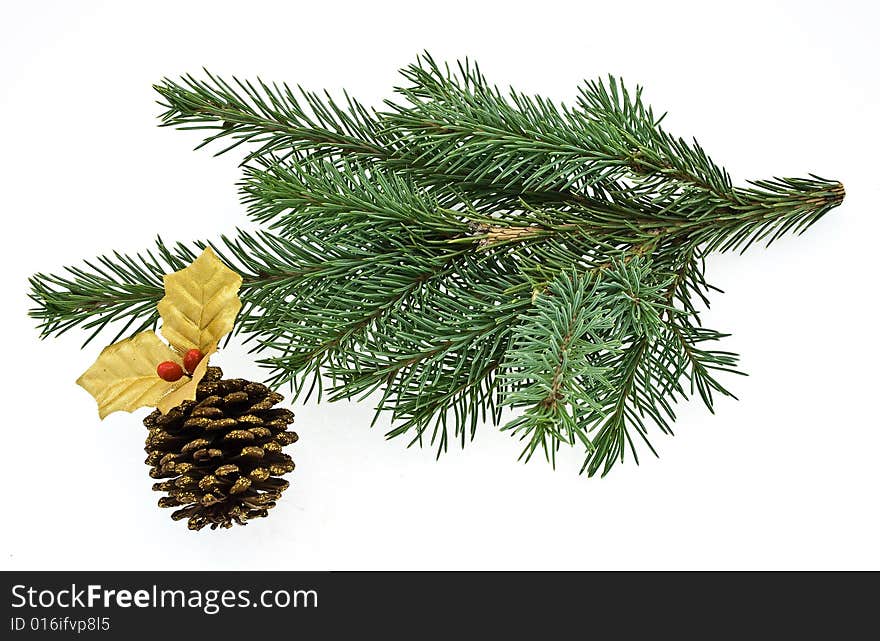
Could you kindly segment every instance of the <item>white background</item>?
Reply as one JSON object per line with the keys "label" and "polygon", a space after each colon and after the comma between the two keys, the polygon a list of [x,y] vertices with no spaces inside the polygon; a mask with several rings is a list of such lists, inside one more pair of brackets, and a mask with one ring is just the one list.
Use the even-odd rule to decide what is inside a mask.
{"label": "white background", "polygon": [[[877,11],[870,2],[661,3],[445,2],[196,3],[5,2],[0,17],[0,208],[3,214],[3,352],[0,551],[5,569],[698,568],[880,568],[878,373],[877,301],[878,163]],[[662,458],[618,466],[604,481],[578,476],[580,452],[566,453],[555,471],[540,460],[518,464],[519,443],[487,425],[464,451],[455,449],[436,463],[433,450],[406,449],[404,440],[385,442],[382,425],[369,430],[370,402],[295,406],[300,442],[290,449],[298,465],[290,488],[269,518],[229,531],[192,533],[158,509],[143,460],[143,410],[98,421],[93,400],[73,383],[112,334],[80,351],[83,332],[41,342],[27,313],[26,277],[114,250],[135,251],[149,246],[157,233],[167,240],[215,237],[247,223],[235,189],[237,157],[192,152],[197,136],[156,127],[153,81],[206,67],[213,71],[350,91],[372,105],[388,95],[401,68],[424,48],[441,60],[471,55],[494,82],[570,102],[581,79],[612,73],[642,85],[670,131],[697,138],[736,180],[815,173],[845,183],[847,200],[801,238],[709,260],[709,279],[727,292],[716,297],[707,324],[733,333],[726,346],[741,353],[750,377],[728,380],[741,401],[721,401],[713,417],[697,401],[681,406],[676,438],[656,437]],[[215,360],[232,376],[261,376],[237,342]]]}

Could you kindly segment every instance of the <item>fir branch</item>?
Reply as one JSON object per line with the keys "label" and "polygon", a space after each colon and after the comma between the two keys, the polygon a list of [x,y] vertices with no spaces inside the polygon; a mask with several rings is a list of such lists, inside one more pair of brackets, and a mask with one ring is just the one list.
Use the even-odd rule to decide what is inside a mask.
{"label": "fir branch", "polygon": [[[346,158],[334,164],[323,158],[304,157],[292,162],[270,156],[245,169],[245,179],[241,185],[243,200],[253,218],[283,236],[298,236],[313,230],[333,229],[337,243],[345,236],[357,237],[357,229],[351,228],[359,223],[368,224],[374,232],[377,226],[400,225],[428,243],[461,236],[469,231],[468,223],[460,213],[442,206],[435,192],[427,192],[408,178],[379,167],[367,167],[359,161]],[[324,231],[323,243],[330,244],[331,240]]]}
{"label": "fir branch", "polygon": [[[234,78],[227,81],[204,70],[209,80],[200,80],[188,75],[175,82],[167,78],[153,88],[163,97],[159,104],[167,110],[160,116],[163,125],[186,130],[206,130],[211,132],[196,148],[200,148],[225,138],[234,141],[216,152],[218,156],[246,143],[257,147],[246,155],[243,164],[273,154],[285,157],[289,154],[312,155],[333,159],[349,156],[368,162],[384,164],[393,170],[417,174],[427,187],[442,187],[455,183],[468,192],[478,194],[491,208],[503,204],[512,206],[522,198],[535,203],[578,201],[582,196],[569,191],[562,192],[509,188],[489,180],[477,180],[463,172],[453,173],[443,172],[420,162],[421,150],[400,134],[386,129],[385,115],[368,109],[346,94],[342,106],[327,91],[322,95],[298,87],[296,92],[285,84],[269,84],[258,79],[254,84]],[[601,186],[597,186],[596,194],[601,194]]]}
{"label": "fir branch", "polygon": [[[656,453],[645,436],[646,430],[641,416],[637,410],[644,406],[644,399],[639,393],[638,382],[645,379],[644,375],[640,376],[650,345],[650,338],[641,337],[628,346],[619,355],[613,354],[607,365],[608,369],[616,374],[611,390],[600,402],[604,401],[601,410],[595,414],[594,423],[587,428],[592,430],[595,424],[600,424],[598,431],[593,437],[581,472],[586,470],[591,477],[602,467],[604,477],[617,460],[623,460],[625,451],[628,446],[637,464],[638,457],[633,440],[628,428],[631,424],[636,427],[651,451]],[[661,427],[667,428],[668,424],[662,415],[659,415]],[[635,408],[630,408],[630,398]]]}
{"label": "fir branch", "polygon": [[[509,102],[469,63],[459,63],[460,76],[445,72],[426,54],[402,72],[413,86],[397,89],[410,103],[387,102],[390,112],[372,112],[346,95],[344,107],[329,97],[300,89],[301,99],[287,86],[224,80],[208,73],[208,82],[186,76],[179,85],[167,79],[156,87],[165,102],[163,125],[217,130],[203,144],[227,136],[234,138],[233,146],[249,141],[261,145],[246,160],[269,157],[268,165],[279,165],[273,154],[317,154],[337,162],[341,154],[384,164],[392,171],[414,172],[424,186],[441,190],[455,183],[473,207],[497,215],[505,209],[517,217],[522,202],[556,211],[563,206],[585,214],[625,202],[642,212],[655,212],[648,223],[656,234],[681,236],[690,247],[709,242],[707,250],[745,248],[758,239],[773,240],[788,230],[802,232],[843,200],[841,184],[817,178],[758,181],[749,189],[732,188],[729,175],[709,158],[697,143],[691,145],[666,133],[641,98],[641,89],[631,93],[616,80],[588,82],[581,90],[576,111],[511,90]],[[245,181],[245,197],[252,209],[257,206]],[[247,174],[258,178],[260,170],[251,168]]]}
{"label": "fir branch", "polygon": [[[274,385],[290,384],[297,394],[316,389],[320,399],[327,377],[330,399],[357,398],[380,391],[376,415],[391,414],[391,436],[409,434],[415,444],[429,439],[441,453],[452,439],[471,440],[481,419],[500,424],[503,407],[521,411],[504,428],[524,439],[526,460],[540,447],[552,462],[561,443],[584,447],[586,473],[603,475],[644,441],[652,424],[670,434],[675,402],[697,394],[711,411],[717,395],[732,395],[718,380],[719,373],[737,373],[735,354],[707,347],[726,335],[700,326],[699,309],[709,303],[704,258],[711,251],[741,250],[807,229],[844,199],[841,183],[820,178],[758,180],[739,188],[698,144],[668,134],[641,95],[614,78],[584,83],[573,107],[490,85],[477,67],[464,60],[453,73],[426,54],[401,72],[406,82],[379,112],[344,94],[342,100],[285,85],[188,76],[156,85],[164,107],[162,125],[207,132],[202,144],[226,143],[219,153],[247,144],[240,192],[251,217],[271,230],[224,237],[212,245],[225,263],[243,275],[242,308],[235,330],[246,333]],[[45,337],[80,326],[95,334],[122,325],[117,337],[155,325],[163,275],[186,266],[205,243],[166,245],[159,239],[155,249],[133,256],[116,254],[31,279],[32,314]]]}
{"label": "fir branch", "polygon": [[386,388],[376,413],[389,412],[396,425],[388,436],[397,436],[414,431],[412,442],[421,442],[430,429],[430,442],[443,452],[449,443],[448,422],[452,418],[454,435],[464,445],[469,434],[472,439],[479,420],[487,418],[497,424],[500,419],[500,408],[497,401],[501,383],[496,374],[510,340],[510,332],[522,310],[532,303],[527,293],[512,294],[522,280],[518,272],[492,256],[464,254],[452,273],[445,278],[429,279],[389,315],[379,318],[357,350],[346,354],[347,360],[331,367],[332,375],[344,382],[335,391],[335,398],[350,398]]}
{"label": "fir branch", "polygon": [[229,82],[204,70],[209,80],[199,80],[190,75],[182,77],[179,83],[166,79],[153,87],[163,99],[160,103],[166,110],[161,116],[162,125],[192,130],[212,131],[198,147],[204,146],[227,136],[234,141],[217,153],[222,154],[246,142],[258,145],[248,158],[282,150],[330,154],[345,153],[380,159],[386,154],[385,143],[376,131],[375,121],[370,111],[346,94],[343,108],[326,93],[324,97],[298,87],[299,97],[287,84],[269,85],[258,79],[255,83],[233,79]]}
{"label": "fir branch", "polygon": [[718,341],[730,335],[697,326],[688,321],[686,317],[668,320],[669,337],[681,352],[691,395],[696,392],[710,412],[714,413],[714,394],[718,393],[736,399],[735,395],[725,388],[715,377],[714,371],[740,375],[746,375],[737,369],[738,355],[732,352],[720,350],[708,350],[699,346],[703,343]]}
{"label": "fir branch", "polygon": [[569,191],[587,193],[594,187],[614,186],[611,193],[633,191],[668,198],[689,187],[697,187],[728,203],[737,198],[728,173],[712,161],[696,141],[690,144],[665,132],[650,107],[642,103],[640,87],[631,93],[620,80],[610,77],[606,83],[596,79],[581,86],[576,110],[510,89],[506,97],[496,86],[490,85],[475,63],[458,62],[458,74],[440,67],[427,52],[400,73],[411,83],[396,90],[408,101],[404,105],[388,100],[387,131],[403,131],[422,152],[417,161],[440,171],[453,172],[464,180],[483,180],[489,175],[495,183],[519,186],[524,189]]}
{"label": "fir branch", "polygon": [[28,314],[37,321],[41,337],[60,335],[79,325],[91,332],[83,345],[88,343],[108,325],[117,321],[126,321],[113,341],[128,332],[135,333],[155,326],[158,319],[156,305],[163,295],[163,274],[183,268],[187,263],[185,254],[175,253],[158,238],[155,252],[149,251],[133,257],[114,252],[113,256],[100,256],[94,261],[86,261],[84,267],[67,267],[64,274],[53,275],[38,273],[29,279],[31,290],[29,296],[36,305]]}
{"label": "fir branch", "polygon": [[607,386],[606,368],[596,363],[596,354],[619,348],[619,342],[609,338],[614,323],[609,299],[598,287],[597,280],[564,271],[535,302],[534,306],[521,317],[504,364],[504,378],[513,390],[504,397],[503,406],[526,409],[502,428],[527,441],[521,457],[528,461],[538,448],[542,449],[547,459],[555,462],[555,454],[561,444],[575,445],[579,441],[591,446],[589,437],[584,430],[585,419],[598,408],[593,392],[597,386]]}

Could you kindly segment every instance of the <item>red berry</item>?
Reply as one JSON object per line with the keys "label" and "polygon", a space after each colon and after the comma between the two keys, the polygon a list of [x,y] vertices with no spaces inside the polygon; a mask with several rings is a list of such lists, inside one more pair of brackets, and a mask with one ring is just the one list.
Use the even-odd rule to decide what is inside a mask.
{"label": "red berry", "polygon": [[179,364],[171,361],[166,361],[161,363],[157,367],[157,373],[159,377],[168,382],[174,382],[180,379],[183,375],[183,369]]}
{"label": "red berry", "polygon": [[188,373],[192,373],[203,357],[203,355],[201,351],[197,349],[188,350],[183,359],[184,368]]}

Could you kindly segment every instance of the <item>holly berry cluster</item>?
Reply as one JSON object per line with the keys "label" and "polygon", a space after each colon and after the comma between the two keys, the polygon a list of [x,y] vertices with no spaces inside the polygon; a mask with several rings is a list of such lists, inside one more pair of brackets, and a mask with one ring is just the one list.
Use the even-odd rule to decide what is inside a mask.
{"label": "holly berry cluster", "polygon": [[185,354],[183,360],[183,366],[173,361],[164,361],[158,364],[156,371],[158,376],[164,380],[170,382],[174,382],[180,379],[184,374],[191,375],[204,356],[200,350],[196,349],[190,349]]}

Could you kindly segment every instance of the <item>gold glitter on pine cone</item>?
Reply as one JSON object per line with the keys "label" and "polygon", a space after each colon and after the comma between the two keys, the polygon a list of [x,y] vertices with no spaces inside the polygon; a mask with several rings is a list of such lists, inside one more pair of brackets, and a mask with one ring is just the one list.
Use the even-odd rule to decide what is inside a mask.
{"label": "gold glitter on pine cone", "polygon": [[187,519],[190,530],[199,530],[206,526],[229,528],[234,523],[245,525],[247,520],[267,515],[289,483],[280,477],[294,470],[294,461],[281,451],[283,447],[297,441],[297,433],[286,430],[295,417],[290,410],[273,407],[284,398],[263,385],[240,379],[222,379],[222,370],[210,366],[198,387],[195,401],[185,401],[164,415],[157,409],[143,421],[149,432],[146,440],[147,464],[151,466],[150,475],[153,479],[167,479],[154,484],[153,490],[167,492],[159,501],[159,507],[179,507],[172,515],[173,520]]}

